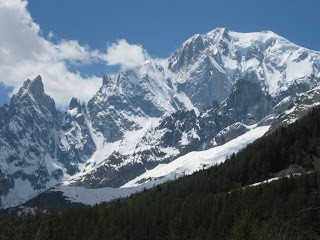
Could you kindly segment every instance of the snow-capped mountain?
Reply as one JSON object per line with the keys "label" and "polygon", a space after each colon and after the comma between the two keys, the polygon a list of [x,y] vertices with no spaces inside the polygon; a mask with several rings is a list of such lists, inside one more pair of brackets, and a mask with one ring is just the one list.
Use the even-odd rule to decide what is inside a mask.
{"label": "snow-capped mountain", "polygon": [[49,193],[61,192],[64,197],[66,197],[67,201],[92,205],[122,197],[127,197],[134,193],[147,189],[170,180],[173,180],[182,176],[191,174],[194,172],[207,168],[224,161],[231,152],[236,152],[263,135],[268,130],[269,126],[253,127],[255,126],[247,127],[251,128],[247,133],[243,134],[223,145],[203,151],[194,151],[177,158],[168,164],[160,164],[154,168],[145,172],[139,176],[119,188],[112,188],[108,187],[96,189],[82,187],[68,186],[63,185],[53,189]]}
{"label": "snow-capped mountain", "polygon": [[[259,83],[262,88],[266,88],[273,97],[280,95],[284,92],[303,91],[307,88],[311,88],[316,85],[320,67],[319,52],[312,51],[298,46],[270,31],[253,33],[239,33],[230,31],[224,28],[219,28],[203,35],[198,34],[187,40],[168,60],[168,68],[176,74],[177,88],[185,93],[196,107],[202,109],[211,104],[213,100],[224,100],[230,91],[231,87],[237,80],[242,79]],[[299,86],[297,89],[293,86]]]}
{"label": "snow-capped mountain", "polygon": [[40,75],[32,81],[27,80],[17,94],[13,95],[10,105],[6,105],[1,108],[0,143],[1,195],[1,204],[4,206],[19,203],[37,192],[47,188],[59,182],[59,178],[63,174],[61,169],[53,167],[55,158],[56,132],[57,134],[55,120],[58,114],[53,99],[44,94],[43,84]]}
{"label": "snow-capped mountain", "polygon": [[150,173],[160,164],[169,164],[191,152],[198,151],[207,151],[214,153],[214,148],[251,131],[254,127],[266,125],[284,123],[298,117],[299,109],[307,110],[319,101],[320,65],[320,53],[300,47],[269,31],[254,33],[236,33],[223,28],[218,28],[206,34],[193,36],[166,60],[155,60],[150,57],[142,66],[122,70],[118,73],[104,77],[101,88],[88,103],[81,103],[76,99],[72,99],[66,112],[60,112],[56,109],[54,100],[45,94],[41,77],[26,81],[18,93],[12,97],[10,104],[0,108],[0,184],[1,207],[6,207],[19,204],[40,192],[58,183],[89,188],[112,187],[120,187],[146,173]]}
{"label": "snow-capped mountain", "polygon": [[267,92],[263,92],[257,83],[241,80],[235,84],[227,98],[221,103],[215,102],[197,115],[194,110],[179,110],[168,116],[161,119],[158,123],[150,125],[141,135],[134,131],[138,136],[134,142],[130,133],[128,138],[124,137],[121,141],[121,143],[109,156],[94,167],[89,166],[84,172],[79,174],[72,180],[72,184],[89,187],[119,187],[124,184],[134,176],[140,174],[149,169],[152,169],[160,163],[168,163],[178,157],[192,151],[199,151],[222,144],[248,131],[246,124],[250,125],[258,122],[271,111],[273,103],[271,96]]}
{"label": "snow-capped mountain", "polygon": [[147,60],[144,65],[132,69],[128,69],[117,74],[109,76],[105,76],[103,80],[103,85],[94,97],[88,103],[88,111],[91,117],[93,128],[98,131],[103,135],[107,142],[113,142],[122,139],[124,132],[141,129],[145,118],[158,118],[166,114],[171,113],[179,109],[184,108],[185,105],[183,100],[179,99],[179,95],[173,88],[171,79],[164,73],[164,68],[152,60]]}
{"label": "snow-capped mountain", "polygon": [[78,170],[78,163],[85,163],[92,155],[96,150],[96,146],[93,139],[92,135],[90,131],[91,129],[88,120],[86,108],[85,103],[81,104],[77,99],[73,98],[69,105],[69,109],[64,113],[60,115],[59,122],[59,130],[58,134],[59,138],[59,145],[57,148],[57,154],[56,158],[66,166],[66,170],[69,175],[75,174]]}
{"label": "snow-capped mountain", "polygon": [[[275,107],[276,112],[281,113],[277,117],[275,121],[274,120],[271,128],[270,132],[281,126],[285,126],[296,121],[298,119],[304,116],[311,109],[316,106],[320,105],[320,87],[316,87],[308,92],[301,93],[296,96],[289,96],[285,98],[278,104]],[[282,109],[285,107],[284,112]]]}
{"label": "snow-capped mountain", "polygon": [[35,207],[45,210],[50,210],[52,207],[58,210],[62,209],[66,206],[78,206],[82,204],[89,205],[93,205],[119,198],[127,197],[133,194],[153,187],[164,182],[176,179],[182,176],[189,175],[196,171],[205,169],[224,161],[230,152],[236,152],[263,135],[269,128],[269,126],[263,126],[259,127],[253,126],[247,126],[249,131],[228,142],[223,145],[203,151],[194,151],[177,158],[168,164],[160,164],[156,167],[142,174],[119,188],[103,187],[105,188],[89,188],[78,186],[60,185],[45,192],[24,204],[14,208],[5,209],[4,214],[8,214],[8,212],[17,212],[19,215],[32,212]]}

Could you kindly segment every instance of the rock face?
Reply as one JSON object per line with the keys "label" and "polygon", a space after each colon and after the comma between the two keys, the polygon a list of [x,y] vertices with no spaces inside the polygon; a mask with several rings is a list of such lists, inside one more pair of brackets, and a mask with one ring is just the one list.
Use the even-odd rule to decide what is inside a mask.
{"label": "rock face", "polygon": [[141,118],[152,117],[158,118],[169,112],[173,112],[184,107],[184,103],[176,97],[176,92],[172,86],[171,79],[166,77],[163,67],[152,61],[147,61],[144,65],[136,68],[127,70],[111,76],[105,76],[103,80],[103,85],[96,95],[88,102],[88,109],[92,122],[93,128],[102,133],[105,138],[108,142],[113,142],[119,140],[123,137],[125,131],[129,131],[141,129]]}
{"label": "rock face", "polygon": [[145,133],[129,144],[130,139],[123,140],[124,146],[133,145],[129,150],[120,147],[111,153],[101,164],[77,179],[73,184],[92,188],[103,187],[107,186],[116,187],[120,187],[130,180],[146,171],[147,169],[151,169],[161,163],[167,163],[182,155],[191,151],[200,149],[202,143],[200,137],[200,131],[198,119],[194,111],[178,111],[160,121],[159,123],[146,129]]}
{"label": "rock face", "polygon": [[15,201],[19,202],[19,194],[32,195],[32,189],[36,190],[45,189],[52,181],[57,183],[62,175],[61,169],[55,169],[48,167],[51,163],[50,160],[55,158],[56,132],[55,120],[58,114],[55,105],[54,100],[45,94],[41,78],[40,75],[32,81],[27,80],[17,94],[13,95],[9,106],[2,107],[1,112],[2,119],[0,133],[0,157],[1,179],[2,187],[1,196],[6,195],[8,199],[1,198],[3,206],[5,201]]}
{"label": "rock face", "polygon": [[254,33],[239,33],[230,31],[224,28],[219,28],[202,35],[198,34],[187,40],[168,60],[168,66],[171,71],[176,74],[177,84],[177,88],[186,93],[194,105],[200,109],[204,109],[215,100],[221,101],[225,99],[234,83],[240,79],[244,79],[250,81],[259,83],[262,88],[266,88],[270,95],[275,97],[280,95],[280,98],[299,92],[303,92],[309,90],[317,84],[317,80],[313,76],[319,76],[319,53],[302,48],[294,44],[270,31]]}
{"label": "rock face", "polygon": [[222,107],[223,112],[231,119],[236,119],[240,122],[250,125],[258,122],[270,112],[273,106],[274,102],[271,96],[267,92],[263,92],[258,84],[249,81],[239,80],[234,86],[226,100],[223,102]]}
{"label": "rock face", "polygon": [[221,145],[246,132],[255,124],[278,124],[289,123],[319,102],[320,64],[320,54],[296,45],[270,31],[257,33],[236,33],[223,28],[218,28],[206,34],[193,36],[185,42],[166,60],[155,60],[149,57],[143,65],[134,68],[124,69],[116,74],[104,77],[102,86],[88,103],[81,103],[76,99],[72,99],[66,112],[57,111],[54,101],[45,93],[41,77],[26,81],[18,93],[13,96],[10,103],[0,108],[0,206],[7,207],[22,203],[34,195],[62,181],[72,185],[96,188],[108,186],[113,187],[120,187],[132,179],[161,163],[167,163],[191,151],[199,151]]}
{"label": "rock face", "polygon": [[0,108],[1,117],[0,134],[0,160],[1,200],[3,206],[9,206],[20,202],[60,182],[63,176],[67,174],[72,175],[79,171],[79,163],[85,162],[93,153],[96,149],[87,124],[85,105],[81,105],[76,99],[72,99],[70,104],[69,109],[66,113],[60,113],[56,109],[54,100],[44,93],[44,88],[41,77],[39,76],[33,80],[27,80],[17,94],[12,97],[10,105],[6,105]]}
{"label": "rock face", "polygon": [[292,123],[306,114],[314,107],[320,105],[320,87],[313,88],[314,89],[298,95],[299,96],[289,96],[284,99],[274,108],[276,113],[280,113],[274,121],[273,121],[269,132],[271,132],[278,128],[278,127]]}
{"label": "rock face", "polygon": [[77,99],[73,98],[69,104],[69,108],[65,114],[61,114],[59,121],[60,125],[59,134],[60,139],[59,144],[57,151],[57,158],[66,168],[68,174],[72,175],[78,172],[78,164],[86,162],[96,150],[96,147],[91,135],[88,120],[85,104],[81,104]]}
{"label": "rock face", "polygon": [[227,142],[243,134],[249,130],[247,126],[241,123],[237,122],[233,124],[220,131],[215,137],[214,139],[217,145],[222,145]]}

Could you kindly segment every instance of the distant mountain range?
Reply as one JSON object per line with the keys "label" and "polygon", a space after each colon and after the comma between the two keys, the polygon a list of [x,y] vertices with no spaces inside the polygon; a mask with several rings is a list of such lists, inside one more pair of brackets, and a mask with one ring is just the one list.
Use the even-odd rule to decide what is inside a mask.
{"label": "distant mountain range", "polygon": [[[320,53],[300,47],[270,31],[254,33],[236,33],[224,28],[219,28],[203,35],[195,35],[185,42],[166,60],[155,60],[150,58],[141,66],[124,70],[116,74],[105,76],[101,87],[91,100],[84,104],[73,97],[67,111],[63,112],[58,110],[53,99],[45,93],[41,77],[26,81],[19,91],[12,98],[9,104],[0,108],[0,207],[5,208],[21,204],[46,190],[59,184],[68,185],[69,189],[83,187],[89,189],[131,187],[156,184],[159,179],[165,180],[184,173],[176,169],[181,168],[187,174],[214,164],[217,160],[214,156],[219,146],[225,146],[223,154],[230,154],[236,150],[229,141],[249,134],[251,138],[243,142],[241,147],[259,137],[267,131],[271,132],[278,126],[291,123],[306,113],[311,107],[319,104],[320,96]],[[187,159],[188,164],[194,163],[190,169],[183,168],[182,159]],[[155,170],[157,166],[169,166],[160,172]],[[197,156],[203,159],[204,154],[208,154],[205,161],[197,161]]]}

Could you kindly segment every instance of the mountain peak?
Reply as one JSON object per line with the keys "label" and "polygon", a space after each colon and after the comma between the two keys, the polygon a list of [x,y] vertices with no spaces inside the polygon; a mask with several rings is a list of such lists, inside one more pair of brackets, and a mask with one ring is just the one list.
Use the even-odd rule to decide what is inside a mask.
{"label": "mountain peak", "polygon": [[112,77],[109,75],[104,75],[103,78],[103,86],[106,85],[107,85],[112,81]]}
{"label": "mountain peak", "polygon": [[[69,183],[87,187],[120,186],[144,172],[160,164],[169,162],[191,151],[207,149],[230,140],[251,129],[244,125],[268,124],[293,103],[299,92],[303,93],[319,83],[320,71],[320,55],[296,46],[270,31],[247,33],[237,33],[225,28],[217,28],[207,33],[195,35],[184,43],[169,59],[159,60],[146,56],[139,66],[121,68],[119,72],[103,77],[103,84],[99,90],[86,105],[75,98],[71,99],[68,109],[64,112],[56,111],[54,100],[45,94],[41,76],[26,81],[18,93],[13,96],[10,106],[0,109],[0,159],[4,159],[1,170],[9,171],[12,181],[19,180],[11,192],[15,194],[22,179],[30,178],[27,182],[34,183],[31,190],[37,190],[34,184],[42,183],[41,188],[45,190],[49,180],[53,182],[60,181],[60,177],[70,175]],[[287,96],[288,98],[273,111],[273,107]],[[1,200],[4,194],[0,193]]]}
{"label": "mountain peak", "polygon": [[32,80],[28,79],[24,82],[23,87],[24,88],[28,89],[34,87],[41,87],[43,88],[42,78],[39,74],[37,77]]}
{"label": "mountain peak", "polygon": [[77,98],[73,97],[70,102],[69,107],[69,109],[73,109],[73,108],[81,106],[80,102]]}
{"label": "mountain peak", "polygon": [[68,111],[67,112],[72,115],[74,115],[75,112],[79,111],[81,112],[84,108],[85,110],[85,103],[81,103],[80,100],[74,97],[73,97],[70,102]]}
{"label": "mountain peak", "polygon": [[10,105],[14,105],[19,104],[29,105],[35,103],[40,106],[44,107],[51,112],[54,116],[56,113],[55,103],[53,99],[44,92],[44,87],[41,76],[39,74],[37,77],[32,80],[29,79],[25,81],[23,85],[20,89],[17,94],[16,94],[11,98],[11,102]]}
{"label": "mountain peak", "polygon": [[228,33],[229,31],[229,29],[225,27],[218,27],[220,28],[216,28],[210,31],[206,34],[204,35],[213,34],[219,34],[217,33],[221,34]]}
{"label": "mountain peak", "polygon": [[40,75],[39,75],[33,80],[32,80],[29,88],[32,94],[37,97],[38,96],[42,96],[44,93],[44,86],[42,82],[42,79]]}
{"label": "mountain peak", "polygon": [[42,79],[40,75],[37,76],[37,77],[32,80],[29,79],[24,82],[23,86],[19,91],[18,95],[22,96],[26,91],[31,93],[36,98],[43,95],[44,93],[44,86],[42,82]]}

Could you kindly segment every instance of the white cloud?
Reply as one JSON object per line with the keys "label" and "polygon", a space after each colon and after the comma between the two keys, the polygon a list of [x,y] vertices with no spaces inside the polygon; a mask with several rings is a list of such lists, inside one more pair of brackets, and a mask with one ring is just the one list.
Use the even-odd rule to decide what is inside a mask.
{"label": "white cloud", "polygon": [[108,46],[107,52],[103,59],[107,62],[108,65],[121,65],[122,68],[130,68],[138,66],[143,65],[146,59],[146,53],[140,45],[130,44],[126,41],[126,40],[122,39],[117,41],[117,43],[113,43]]}
{"label": "white cloud", "polygon": [[53,97],[58,105],[63,106],[67,105],[73,96],[86,101],[97,91],[101,84],[101,80],[94,76],[86,78],[81,77],[79,73],[73,73],[68,70],[67,64],[86,64],[103,60],[105,56],[96,50],[92,50],[87,46],[83,46],[74,40],[61,40],[55,44],[49,40],[54,36],[53,33],[48,33],[49,41],[40,35],[40,26],[34,22],[30,14],[27,10],[27,0],[0,0],[0,82],[7,86],[14,87],[15,92],[22,86],[22,82],[28,78],[31,79],[40,74],[42,77],[45,87],[45,91]]}

